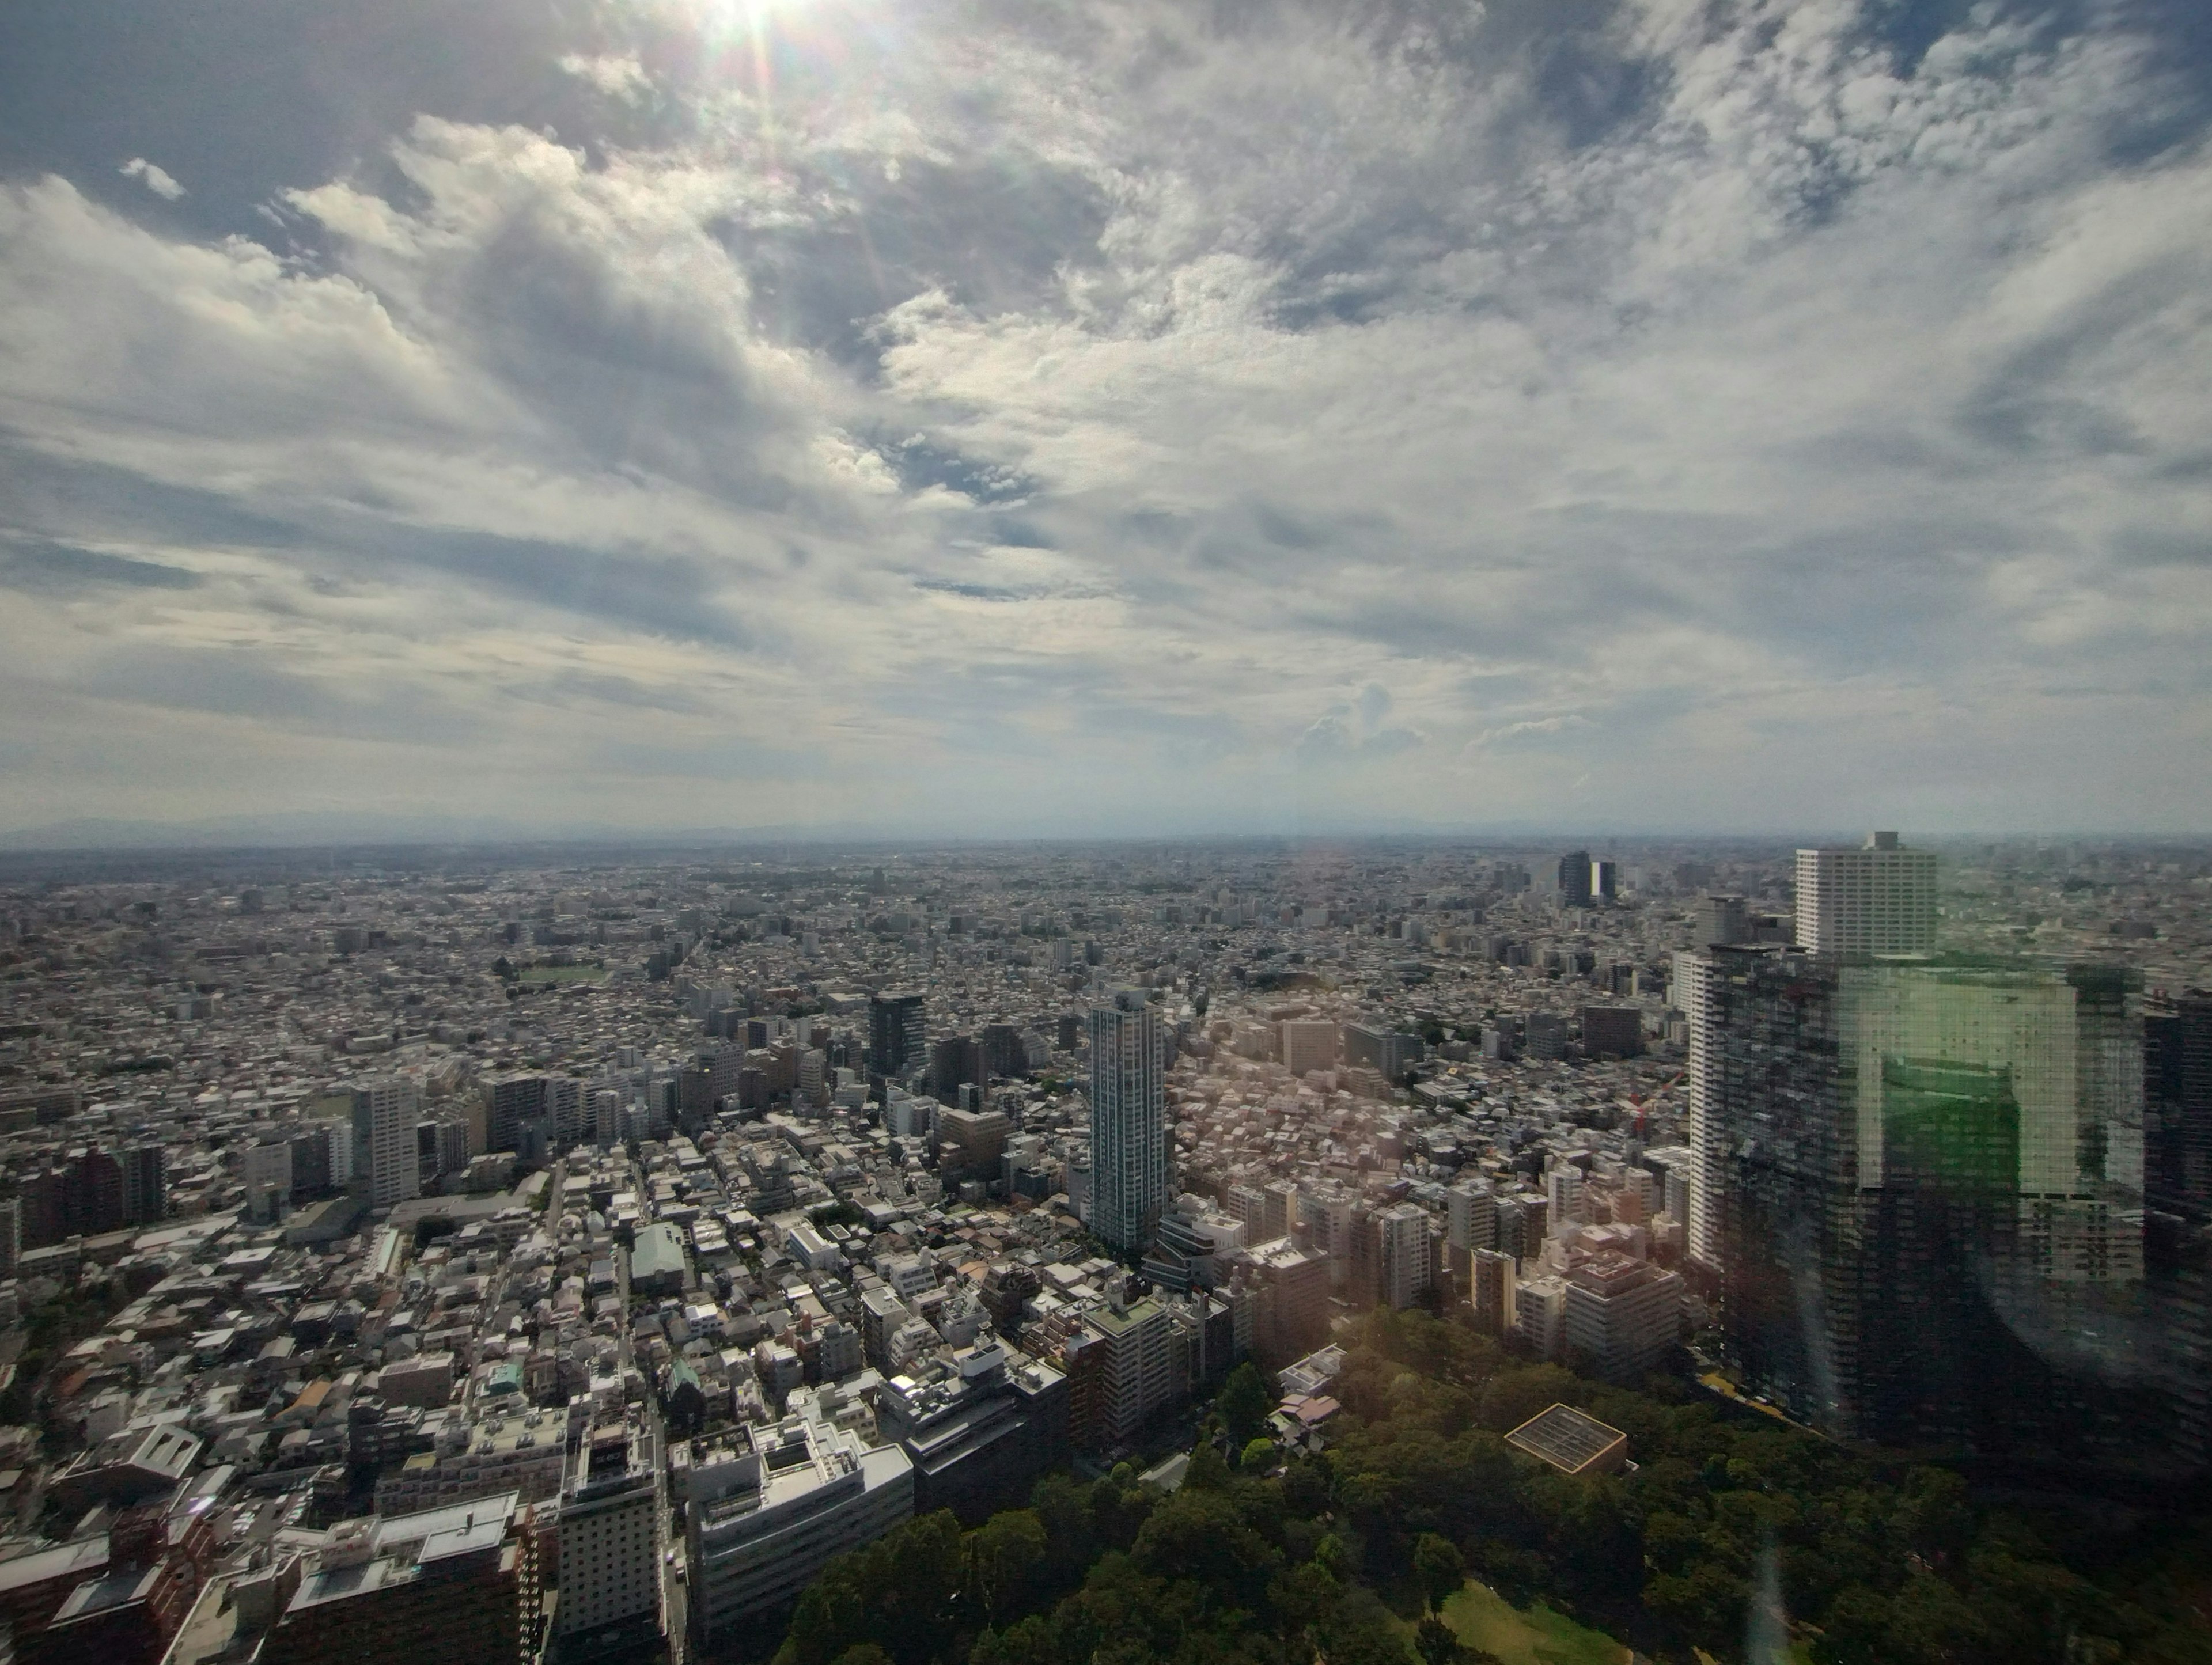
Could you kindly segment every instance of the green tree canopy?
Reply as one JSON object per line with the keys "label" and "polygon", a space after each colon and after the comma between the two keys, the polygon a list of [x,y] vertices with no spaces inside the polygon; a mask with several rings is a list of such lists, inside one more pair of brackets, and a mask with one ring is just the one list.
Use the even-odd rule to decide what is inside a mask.
{"label": "green tree canopy", "polygon": [[1419,1535],[1413,1547],[1413,1565],[1415,1577],[1431,1613],[1439,1613],[1445,1601],[1460,1589],[1465,1579],[1465,1561],[1460,1551],[1449,1540],[1430,1532]]}
{"label": "green tree canopy", "polygon": [[1273,1383],[1249,1360],[1231,1370],[1214,1402],[1233,1443],[1241,1447],[1261,1432],[1279,1401]]}

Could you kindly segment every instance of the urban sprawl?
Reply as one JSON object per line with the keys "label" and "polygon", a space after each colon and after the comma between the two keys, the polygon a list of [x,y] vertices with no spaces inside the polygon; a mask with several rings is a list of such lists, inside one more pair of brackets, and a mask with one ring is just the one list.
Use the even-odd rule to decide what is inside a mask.
{"label": "urban sprawl", "polygon": [[830,1560],[937,1509],[976,1523],[1055,1470],[1123,1464],[1173,1486],[1213,1395],[1244,1364],[1267,1373],[1269,1440],[1286,1454],[1327,1446],[1340,1327],[1378,1306],[1443,1310],[1518,1352],[1626,1386],[1654,1376],[1846,1442],[2184,1477],[2204,1468],[2212,1117],[2212,856],[2172,847],[1919,842],[1882,833],[1803,850],[1718,840],[1570,850],[1414,842],[580,851],[400,850],[9,858],[0,897],[0,1622],[14,1658],[185,1665],[761,1655]]}

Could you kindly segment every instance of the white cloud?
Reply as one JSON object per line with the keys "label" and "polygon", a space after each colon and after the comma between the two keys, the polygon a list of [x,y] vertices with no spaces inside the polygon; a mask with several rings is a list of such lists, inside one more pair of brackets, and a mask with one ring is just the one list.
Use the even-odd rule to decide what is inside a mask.
{"label": "white cloud", "polygon": [[[1134,3],[1060,17],[980,5],[924,16],[854,0],[763,11],[776,40],[689,59],[609,38],[560,58],[566,75],[667,125],[607,136],[422,118],[375,165],[287,193],[269,241],[194,242],[138,228],[58,179],[0,188],[0,424],[40,581],[0,622],[38,760],[19,789],[51,802],[118,710],[161,708],[170,764],[87,784],[115,812],[286,788],[242,754],[255,732],[325,732],[354,781],[437,796],[492,757],[471,788],[541,813],[584,780],[623,782],[620,819],[925,815],[947,770],[1006,804],[1109,786],[1133,824],[1356,816],[1374,801],[1437,820],[1544,813],[1565,800],[1620,820],[1771,821],[1784,779],[1793,814],[1849,823],[1856,800],[1910,781],[1931,817],[2110,815],[2173,826],[2212,813],[2212,787],[2173,784],[2170,753],[2117,738],[2212,727],[2200,649],[2212,620],[2206,421],[2212,164],[2193,143],[2113,161],[2115,131],[2175,97],[2139,39],[1973,16],[1911,63],[1843,0],[1729,20],[1652,0],[1577,38],[1578,76],[1552,72],[1556,39],[1470,14],[1255,8],[1249,18]],[[655,22],[725,49],[708,9],[669,0]],[[94,556],[191,574],[173,583]]]}
{"label": "white cloud", "polygon": [[176,201],[186,194],[185,188],[165,170],[143,157],[134,157],[121,166],[118,171],[124,177],[139,179],[150,191],[166,200]]}
{"label": "white cloud", "polygon": [[562,72],[590,84],[607,96],[629,101],[639,99],[652,91],[652,81],[635,55],[586,55],[568,52],[556,61]]}

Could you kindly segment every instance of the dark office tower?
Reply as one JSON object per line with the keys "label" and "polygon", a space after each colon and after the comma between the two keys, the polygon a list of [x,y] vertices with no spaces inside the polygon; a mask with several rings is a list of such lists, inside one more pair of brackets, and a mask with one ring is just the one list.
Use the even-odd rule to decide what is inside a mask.
{"label": "dark office tower", "polygon": [[2160,1408],[2145,1304],[2142,1220],[2133,1185],[2138,1125],[2127,974],[2091,967],[2061,975],[2027,963],[1863,962],[1758,947],[1717,947],[1687,957],[1683,967],[1692,1019],[1692,1252],[1719,1274],[1723,1336],[1747,1386],[1834,1435],[1921,1449],[2118,1468],[2155,1465],[2169,1431]]}
{"label": "dark office tower", "polygon": [[149,1224],[167,1218],[168,1212],[166,1151],[160,1143],[147,1142],[127,1149],[121,1155],[123,1208],[125,1224]]}
{"label": "dark office tower", "polygon": [[[1019,1030],[1010,1023],[994,1023],[984,1026],[977,1036],[984,1066],[994,1078],[1009,1079],[1027,1074],[1027,1052]],[[982,1077],[973,1078],[980,1082]]]}
{"label": "dark office tower", "polygon": [[1079,1016],[1073,1013],[1063,1013],[1058,1020],[1056,1038],[1058,1049],[1064,1052],[1073,1052],[1080,1042],[1082,1031],[1082,1022]]}
{"label": "dark office tower", "polygon": [[43,1248],[61,1241],[66,1235],[65,1201],[68,1185],[66,1174],[60,1169],[46,1168],[26,1176],[20,1183],[19,1194],[21,1205],[22,1246],[27,1249]]}
{"label": "dark office tower", "polygon": [[1619,869],[1617,862],[1611,860],[1593,860],[1589,865],[1589,884],[1593,900],[1611,902],[1617,901],[1619,895]]}
{"label": "dark office tower", "polygon": [[292,1196],[295,1200],[317,1196],[331,1187],[331,1133],[327,1127],[313,1127],[294,1135],[289,1141],[291,1149]]}
{"label": "dark office tower", "polygon": [[2143,1024],[2146,1225],[2146,1279],[2159,1346],[2159,1372],[2178,1462],[2200,1469],[2212,1460],[2212,991],[2192,990],[2151,1003]]}
{"label": "dark office tower", "polygon": [[925,1060],[925,995],[919,991],[884,993],[871,996],[868,1067],[875,1073],[889,1078],[902,1075],[913,1064]]}
{"label": "dark office tower", "polygon": [[1563,855],[1559,863],[1558,879],[1559,897],[1563,905],[1571,907],[1587,907],[1592,901],[1591,858],[1586,850],[1576,850]]}
{"label": "dark office tower", "polygon": [[125,1224],[123,1172],[121,1163],[104,1150],[94,1148],[73,1152],[66,1163],[63,1206],[64,1236],[93,1235],[117,1231]]}
{"label": "dark office tower", "polygon": [[2021,1115],[2009,1069],[1938,1060],[1912,1060],[1885,1056],[1881,1061],[1881,1180],[1871,1219],[1875,1301],[1863,1316],[1862,1360],[1869,1419],[1876,1429],[1911,1431],[1912,1442],[1964,1451],[2002,1443],[2009,1394],[2021,1376],[2039,1380],[2045,1372],[2003,1324],[1993,1299],[2002,1271],[2017,1264]]}
{"label": "dark office tower", "polygon": [[2192,990],[2151,1003],[2144,1019],[2145,1200],[2147,1207],[2197,1224],[2212,1221],[2212,991]]}
{"label": "dark office tower", "polygon": [[963,1085],[985,1085],[986,1064],[981,1048],[971,1036],[955,1036],[935,1042],[928,1047],[930,1095],[944,1104],[957,1104],[958,1091]]}
{"label": "dark office tower", "polygon": [[548,1104],[548,1079],[542,1075],[516,1075],[495,1079],[489,1087],[487,1149],[493,1152],[517,1152],[524,1125],[544,1121]]}

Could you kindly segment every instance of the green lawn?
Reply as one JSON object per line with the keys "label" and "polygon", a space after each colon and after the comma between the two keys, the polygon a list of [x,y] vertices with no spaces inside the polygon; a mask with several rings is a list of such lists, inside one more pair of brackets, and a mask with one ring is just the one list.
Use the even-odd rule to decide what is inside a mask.
{"label": "green lawn", "polygon": [[1609,1636],[1582,1626],[1539,1603],[1518,1610],[1486,1586],[1470,1580],[1444,1607],[1443,1618],[1465,1644],[1494,1654],[1507,1665],[1622,1665],[1629,1657],[1629,1649]]}

